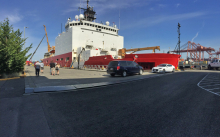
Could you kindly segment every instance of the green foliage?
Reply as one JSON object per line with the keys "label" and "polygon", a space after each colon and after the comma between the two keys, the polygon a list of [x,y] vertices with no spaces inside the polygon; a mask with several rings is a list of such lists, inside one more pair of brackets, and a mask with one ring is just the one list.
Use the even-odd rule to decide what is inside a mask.
{"label": "green foliage", "polygon": [[7,18],[3,21],[5,22],[0,22],[0,74],[7,73],[5,74],[10,74],[16,72],[21,72],[24,68],[25,61],[32,55],[30,54],[26,56],[27,52],[32,48],[32,44],[28,47],[23,50],[24,42],[25,44],[26,39],[22,38],[22,33],[19,29],[15,31],[13,29],[12,24],[10,27],[8,18]]}

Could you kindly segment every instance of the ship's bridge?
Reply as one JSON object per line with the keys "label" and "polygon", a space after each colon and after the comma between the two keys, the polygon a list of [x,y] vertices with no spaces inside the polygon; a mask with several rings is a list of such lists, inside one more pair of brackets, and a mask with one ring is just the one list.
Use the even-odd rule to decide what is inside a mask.
{"label": "ship's bridge", "polygon": [[112,34],[114,35],[118,35],[118,33],[119,29],[115,26],[117,25],[109,26],[109,22],[106,22],[106,24],[102,24],[94,22],[82,20],[80,21],[76,21],[68,22],[65,24],[65,28],[67,32],[69,28],[76,27],[80,27],[83,31],[83,29],[88,30],[104,33]]}

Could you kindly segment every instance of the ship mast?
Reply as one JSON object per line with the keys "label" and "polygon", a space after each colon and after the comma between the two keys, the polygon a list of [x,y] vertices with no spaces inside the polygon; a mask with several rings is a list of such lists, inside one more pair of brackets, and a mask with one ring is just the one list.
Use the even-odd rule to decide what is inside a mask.
{"label": "ship mast", "polygon": [[93,7],[90,7],[89,4],[89,0],[87,0],[87,8],[86,9],[84,8],[79,7],[79,9],[83,9],[84,11],[84,16],[86,21],[93,21],[97,18],[95,16],[96,14],[96,13],[93,9]]}

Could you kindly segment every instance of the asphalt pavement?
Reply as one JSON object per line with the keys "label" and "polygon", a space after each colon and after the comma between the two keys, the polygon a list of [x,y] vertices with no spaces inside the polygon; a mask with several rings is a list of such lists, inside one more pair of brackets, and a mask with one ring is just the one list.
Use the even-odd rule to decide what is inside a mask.
{"label": "asphalt pavement", "polygon": [[151,73],[149,69],[148,71],[144,71],[143,75],[136,75],[124,77],[119,76],[111,77],[108,73],[107,75],[106,70],[94,70],[88,69],[84,70],[72,69],[60,68],[60,74],[58,75],[50,75],[50,68],[47,66],[44,67],[44,72],[40,73],[40,77],[36,76],[35,72],[35,68],[32,66],[25,66],[25,69],[27,77],[25,77],[25,93],[29,94],[32,93],[36,92],[55,91],[60,91],[73,89],[77,89],[81,88],[98,86],[103,85],[107,85],[117,83],[121,83],[121,82],[133,80],[143,78],[154,76],[158,76],[158,74],[152,73]]}
{"label": "asphalt pavement", "polygon": [[[134,136],[190,136],[194,137],[209,136],[219,136],[220,122],[220,96],[218,96],[216,90],[218,89],[216,81],[220,76],[219,71],[189,71],[166,75],[162,75],[158,77],[154,77],[99,87],[71,90],[73,91],[39,93],[28,95],[23,95],[25,86],[24,78],[5,81],[0,81],[1,88],[0,97],[0,136],[61,136]],[[204,88],[204,82],[207,77],[209,84],[209,91]],[[215,82],[212,87],[211,82]],[[211,75],[216,77],[212,79]],[[209,92],[213,90],[214,92]]]}
{"label": "asphalt pavement", "polygon": [[50,137],[51,135],[43,109],[38,95],[24,95],[25,89],[25,82],[24,78],[20,78],[18,79],[13,79],[4,81],[0,81],[0,136],[3,137],[40,137],[38,136],[46,137]]}

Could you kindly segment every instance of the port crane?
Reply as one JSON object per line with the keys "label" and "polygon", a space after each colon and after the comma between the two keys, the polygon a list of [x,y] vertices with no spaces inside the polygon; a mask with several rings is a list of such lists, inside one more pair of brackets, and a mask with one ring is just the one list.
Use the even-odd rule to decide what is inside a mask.
{"label": "port crane", "polygon": [[133,51],[129,54],[132,54],[138,51],[147,50],[153,50],[153,52],[154,54],[156,49],[160,51],[160,46],[153,46],[155,47],[150,47],[138,48],[130,49],[122,48],[124,49],[119,49],[118,54],[120,56],[123,58],[125,57],[127,51],[128,52]]}
{"label": "port crane", "polygon": [[45,34],[47,39],[48,49],[48,53],[45,53],[44,57],[51,57],[55,52],[55,46],[53,46],[51,47],[49,43],[48,37],[46,29],[46,27],[47,26],[43,25],[44,26]]}

